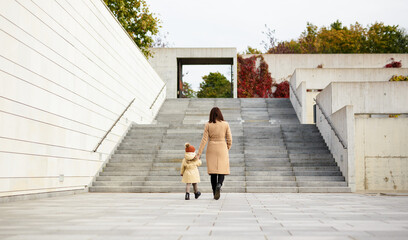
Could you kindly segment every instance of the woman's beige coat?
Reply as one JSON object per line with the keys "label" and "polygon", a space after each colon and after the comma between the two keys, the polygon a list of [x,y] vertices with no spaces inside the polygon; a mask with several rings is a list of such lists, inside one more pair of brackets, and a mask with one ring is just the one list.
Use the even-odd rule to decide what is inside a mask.
{"label": "woman's beige coat", "polygon": [[184,159],[182,161],[181,168],[180,172],[183,177],[182,178],[182,182],[185,183],[199,183],[200,181],[200,175],[198,170],[198,166],[201,166],[202,163],[200,159],[197,158],[195,152],[186,152],[185,155]]}
{"label": "woman's beige coat", "polygon": [[230,174],[229,157],[229,150],[232,144],[232,138],[230,128],[228,123],[224,121],[218,121],[215,123],[206,123],[204,131],[203,136],[199,149],[198,153],[200,156],[204,148],[208,141],[206,153],[207,168],[208,174]]}

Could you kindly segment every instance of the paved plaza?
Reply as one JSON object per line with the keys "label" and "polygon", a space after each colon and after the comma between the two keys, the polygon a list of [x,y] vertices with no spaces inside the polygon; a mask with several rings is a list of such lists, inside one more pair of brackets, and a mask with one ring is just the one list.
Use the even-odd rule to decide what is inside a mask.
{"label": "paved plaza", "polygon": [[219,201],[213,200],[211,194],[204,194],[197,200],[185,201],[183,193],[155,193],[151,194],[129,193],[86,193],[76,195],[35,200],[4,203],[0,204],[0,239],[15,240],[21,239],[38,240],[56,239],[61,240],[73,239],[77,240],[88,239],[116,239],[120,240],[137,239],[263,239],[408,239],[408,196],[386,196],[354,194],[272,194],[224,193]]}

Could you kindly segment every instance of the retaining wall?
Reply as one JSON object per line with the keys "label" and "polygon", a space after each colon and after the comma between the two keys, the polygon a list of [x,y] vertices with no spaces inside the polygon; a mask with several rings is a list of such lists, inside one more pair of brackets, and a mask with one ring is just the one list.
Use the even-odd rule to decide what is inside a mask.
{"label": "retaining wall", "polygon": [[[405,145],[408,141],[408,106],[404,103],[408,102],[408,82],[367,82],[363,83],[331,83],[316,97],[320,107],[317,108],[317,120],[316,124],[347,180],[352,191],[377,192],[381,191],[402,192],[408,191],[408,149]],[[327,118],[332,122],[333,128],[329,125]],[[332,129],[336,129],[337,137]],[[343,141],[342,145],[339,139]]]}
{"label": "retaining wall", "polygon": [[[5,0],[1,2],[0,15],[0,84],[0,196],[82,189],[86,187],[108,157],[132,123],[151,123],[165,98],[166,89],[162,90],[164,83],[102,1],[70,1],[66,0],[46,1],[39,0],[27,1],[17,1]],[[93,151],[98,143],[134,97],[134,103],[95,152]],[[150,108],[158,94],[157,102]]]}

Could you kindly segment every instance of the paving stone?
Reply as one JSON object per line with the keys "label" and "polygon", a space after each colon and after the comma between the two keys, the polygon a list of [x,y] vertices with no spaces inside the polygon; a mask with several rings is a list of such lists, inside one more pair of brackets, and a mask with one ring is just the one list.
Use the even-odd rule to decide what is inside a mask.
{"label": "paving stone", "polygon": [[172,193],[167,194],[88,193],[76,195],[36,200],[5,203],[0,205],[0,239],[140,239],[338,239],[405,239],[408,234],[408,197],[373,196],[356,194],[297,194],[267,193],[261,194],[241,193],[223,193],[219,201],[213,200],[211,194],[204,194],[197,200],[184,201],[184,194]]}

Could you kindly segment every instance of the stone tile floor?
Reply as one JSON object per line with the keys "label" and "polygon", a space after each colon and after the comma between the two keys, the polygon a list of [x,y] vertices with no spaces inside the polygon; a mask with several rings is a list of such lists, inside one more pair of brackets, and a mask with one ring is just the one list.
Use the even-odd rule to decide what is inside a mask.
{"label": "stone tile floor", "polygon": [[137,239],[263,239],[371,239],[408,239],[408,196],[374,196],[355,194],[274,194],[224,193],[218,201],[213,200],[211,194],[204,194],[197,200],[184,201],[184,194],[166,193],[145,194],[131,193],[85,193],[85,194],[0,204],[0,239],[15,240],[25,239],[34,240],[44,240],[53,239],[62,240],[73,239],[77,240],[90,239],[118,240]]}

